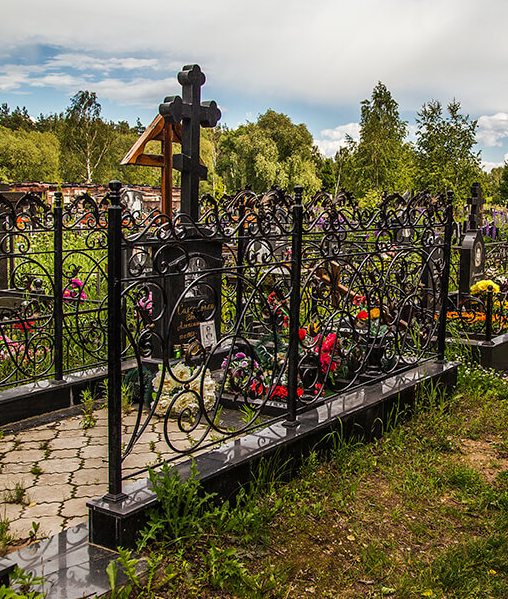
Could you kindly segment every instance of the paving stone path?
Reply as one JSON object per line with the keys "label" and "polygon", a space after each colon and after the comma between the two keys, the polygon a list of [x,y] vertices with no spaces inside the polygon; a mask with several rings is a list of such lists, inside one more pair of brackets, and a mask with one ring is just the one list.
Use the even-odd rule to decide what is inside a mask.
{"label": "paving stone path", "polygon": [[[0,441],[0,519],[10,521],[9,532],[15,539],[26,539],[33,528],[32,522],[39,523],[38,537],[48,536],[87,520],[86,504],[91,498],[103,496],[107,491],[107,411],[102,409],[95,412],[97,419],[95,426],[84,430],[82,415],[28,429],[14,434],[4,434]],[[123,471],[126,476],[150,464],[158,463],[168,450],[163,434],[162,420],[154,419],[136,444],[135,449],[125,460]],[[131,432],[137,414],[133,412],[123,418],[124,434]],[[174,422],[170,437],[182,443],[188,440]]]}

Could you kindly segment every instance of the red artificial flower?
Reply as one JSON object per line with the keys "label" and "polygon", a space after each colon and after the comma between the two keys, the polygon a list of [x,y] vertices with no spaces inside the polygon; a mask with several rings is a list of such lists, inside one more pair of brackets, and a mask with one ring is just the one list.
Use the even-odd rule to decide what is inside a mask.
{"label": "red artificial flower", "polygon": [[299,329],[299,335],[300,341],[303,341],[305,338],[307,333],[306,329]]}
{"label": "red artificial flower", "polygon": [[357,315],[357,319],[360,320],[367,320],[369,316],[367,311],[363,310],[361,310]]}
{"label": "red artificial flower", "polygon": [[298,387],[297,390],[297,396],[300,397],[303,395],[304,391],[302,388]]}
{"label": "red artificial flower", "polygon": [[277,386],[276,386],[270,397],[273,398],[283,398],[283,399],[287,398],[287,388],[283,386],[279,385]]}
{"label": "red artificial flower", "polygon": [[353,301],[353,305],[363,305],[366,301],[366,297],[358,294],[354,296]]}
{"label": "red artificial flower", "polygon": [[322,348],[323,352],[330,352],[333,348],[335,343],[336,335],[332,333],[328,334],[323,344]]}
{"label": "red artificial flower", "polygon": [[33,329],[34,321],[20,321],[22,322],[12,324],[13,328],[15,328],[23,331],[28,332]]}
{"label": "red artificial flower", "polygon": [[256,394],[261,395],[263,395],[265,391],[265,387],[264,387],[263,383],[259,382],[257,385],[254,381],[251,385],[251,390],[253,390]]}

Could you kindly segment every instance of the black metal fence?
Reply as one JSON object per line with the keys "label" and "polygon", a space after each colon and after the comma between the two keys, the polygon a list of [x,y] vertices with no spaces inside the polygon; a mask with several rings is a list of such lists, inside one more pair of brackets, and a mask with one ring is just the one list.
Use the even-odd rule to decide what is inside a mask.
{"label": "black metal fence", "polygon": [[[0,302],[1,387],[44,378],[60,380],[66,373],[98,365],[107,366],[109,422],[109,493],[116,498],[122,491],[122,462],[156,418],[163,430],[168,450],[160,458],[172,461],[281,418],[290,426],[297,424],[299,413],[333,395],[433,359],[443,359],[453,223],[451,199],[422,203],[418,197],[403,203],[383,202],[377,210],[360,209],[348,193],[334,198],[321,192],[303,206],[301,188],[296,188],[293,198],[276,187],[261,197],[246,189],[217,203],[209,197],[202,198],[198,223],[182,213],[173,219],[158,212],[132,213],[120,204],[120,183],[113,181],[109,195],[98,202],[85,195],[63,208],[59,193],[52,209],[35,196],[26,196],[15,206],[0,196],[0,273],[5,277]],[[127,360],[135,365],[126,376],[136,385],[139,402],[132,431],[122,439],[121,389]]]}
{"label": "black metal fence", "polygon": [[90,196],[81,196],[64,209],[62,205],[62,195],[56,192],[54,207],[49,207],[37,194],[27,194],[14,204],[0,195],[0,389],[48,378],[61,381],[65,374],[106,363],[107,353],[106,327],[107,323],[107,199],[98,205]]}
{"label": "black metal fence", "polygon": [[[330,197],[322,193],[304,209],[300,187],[292,198],[275,189],[260,198],[247,189],[219,204],[204,198],[201,218],[196,224],[183,214],[172,220],[163,215],[153,215],[139,222],[119,206],[119,189],[110,194],[109,225],[109,332],[110,496],[120,496],[122,487],[121,464],[155,417],[162,421],[167,447],[163,460],[172,460],[244,433],[272,418],[283,418],[289,426],[297,423],[299,412],[340,392],[429,360],[444,358],[450,248],[453,224],[451,198],[441,205],[417,209],[412,203],[398,209],[360,210],[355,205],[336,206]],[[121,442],[121,362],[128,354],[136,360],[140,397],[149,397],[147,404],[139,404],[134,431]],[[233,408],[242,418],[224,417]]]}

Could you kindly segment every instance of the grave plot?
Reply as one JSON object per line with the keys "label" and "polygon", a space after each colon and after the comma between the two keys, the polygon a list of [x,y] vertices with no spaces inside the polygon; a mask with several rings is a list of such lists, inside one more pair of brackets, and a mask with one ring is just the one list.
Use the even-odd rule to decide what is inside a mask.
{"label": "grave plot", "polygon": [[[395,210],[362,211],[355,207],[336,207],[326,194],[314,199],[305,211],[300,188],[293,199],[276,188],[260,198],[247,189],[217,205],[210,199],[197,224],[184,214],[171,219],[161,214],[134,226],[135,234],[120,223],[135,222],[131,214],[119,208],[117,237],[121,291],[115,300],[110,292],[110,311],[115,301],[119,307],[116,323],[110,330],[110,344],[117,347],[116,375],[121,385],[121,361],[136,364],[134,378],[145,403],[140,402],[135,427],[124,440],[124,458],[136,451],[136,444],[154,417],[164,419],[166,449],[160,454],[166,462],[203,450],[279,418],[294,423],[298,413],[336,394],[441,357],[444,349],[440,334],[442,306],[447,293],[445,237],[450,243],[451,205],[419,212],[411,205]],[[180,433],[176,438],[167,427],[176,422]],[[238,411],[238,419],[223,417],[230,409]]]}
{"label": "grave plot", "polygon": [[35,194],[24,195],[15,204],[0,196],[0,228],[2,239],[0,255],[3,277],[0,293],[0,403],[0,425],[67,406],[79,396],[79,379],[97,379],[106,359],[106,315],[107,261],[105,208],[108,202],[97,203],[88,196],[82,196],[63,208],[61,204],[61,194],[55,193],[55,206],[49,207]]}
{"label": "grave plot", "polygon": [[452,267],[450,300],[447,315],[450,331],[463,340],[471,349],[472,357],[480,361],[482,365],[502,370],[508,369],[508,317],[506,253],[507,246],[505,241],[485,242],[478,215],[483,203],[482,188],[477,184],[471,188],[471,197],[467,200],[471,211],[468,220],[468,227],[452,253]]}

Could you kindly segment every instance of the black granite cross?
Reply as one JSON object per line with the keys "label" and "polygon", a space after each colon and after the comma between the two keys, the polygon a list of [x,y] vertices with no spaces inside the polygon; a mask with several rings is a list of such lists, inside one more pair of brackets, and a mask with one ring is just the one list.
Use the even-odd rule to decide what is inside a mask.
{"label": "black granite cross", "polygon": [[480,183],[474,183],[471,188],[471,197],[467,199],[467,202],[470,206],[469,222],[469,226],[470,230],[478,230],[481,225],[480,221],[481,211],[483,207],[484,200],[482,189]]}
{"label": "black granite cross", "polygon": [[159,107],[159,112],[164,118],[166,123],[173,124],[182,122],[182,154],[173,156],[173,167],[182,172],[181,179],[181,212],[188,214],[195,223],[199,219],[199,181],[207,178],[207,168],[200,163],[200,126],[207,127],[214,127],[221,117],[221,113],[215,101],[201,102],[201,87],[206,81],[205,76],[198,65],[186,65],[178,75],[178,80],[182,87],[182,96],[168,96]]}

